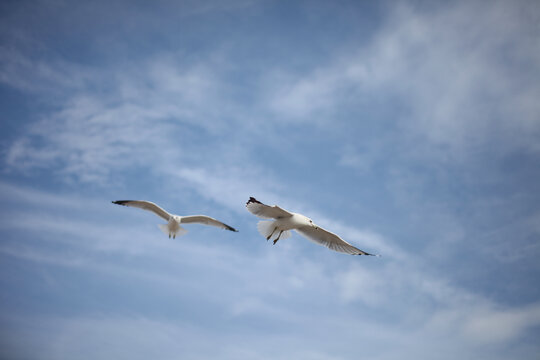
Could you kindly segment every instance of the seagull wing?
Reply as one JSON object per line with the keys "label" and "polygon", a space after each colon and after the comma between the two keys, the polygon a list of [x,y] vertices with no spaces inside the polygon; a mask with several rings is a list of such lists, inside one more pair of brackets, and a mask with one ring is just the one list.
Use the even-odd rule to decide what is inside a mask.
{"label": "seagull wing", "polygon": [[225,229],[231,231],[237,232],[239,231],[232,227],[213,218],[207,216],[201,215],[195,215],[191,216],[182,216],[181,219],[181,223],[196,223],[213,226]]}
{"label": "seagull wing", "polygon": [[337,235],[326,230],[320,227],[302,226],[302,227],[295,229],[301,234],[310,240],[320,245],[325,246],[334,251],[354,255],[368,255],[375,256],[363,251],[353,246],[342,239]]}
{"label": "seagull wing", "polygon": [[154,213],[164,219],[168,221],[171,216],[169,213],[157,205],[153,203],[148,201],[132,200],[118,200],[116,201],[112,201],[112,203],[119,205],[134,207],[150,211]]}
{"label": "seagull wing", "polygon": [[257,200],[253,197],[251,197],[246,204],[246,208],[252,213],[258,217],[267,219],[272,218],[276,219],[289,217],[293,215],[293,214],[283,209],[276,205],[270,206],[264,204]]}

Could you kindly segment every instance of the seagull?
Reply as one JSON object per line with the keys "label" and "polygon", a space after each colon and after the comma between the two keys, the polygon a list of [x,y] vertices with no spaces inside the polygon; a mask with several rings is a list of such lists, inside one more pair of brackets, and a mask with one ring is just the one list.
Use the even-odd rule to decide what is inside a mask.
{"label": "seagull", "polygon": [[268,221],[260,220],[257,226],[259,232],[269,241],[275,233],[277,236],[273,241],[274,246],[278,240],[290,237],[290,230],[295,230],[310,240],[320,245],[325,246],[334,251],[353,255],[359,255],[380,256],[365,252],[353,246],[342,239],[337,235],[326,230],[314,224],[312,220],[303,215],[285,210],[276,205],[271,206],[264,204],[253,197],[250,197],[246,204],[246,208],[253,214],[264,219],[276,219]]}
{"label": "seagull", "polygon": [[176,236],[181,236],[187,233],[187,230],[179,225],[182,224],[196,223],[218,227],[231,231],[238,232],[236,229],[213,218],[203,215],[182,216],[171,214],[166,211],[154,203],[148,201],[136,200],[119,200],[111,202],[114,204],[138,208],[150,211],[169,222],[166,224],[158,224],[158,227],[166,234],[168,234],[169,238],[176,238]]}

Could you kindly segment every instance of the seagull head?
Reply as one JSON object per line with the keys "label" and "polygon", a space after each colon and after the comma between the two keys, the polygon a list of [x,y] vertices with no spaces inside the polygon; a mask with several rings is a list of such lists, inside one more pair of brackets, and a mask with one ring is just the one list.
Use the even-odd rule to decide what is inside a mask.
{"label": "seagull head", "polygon": [[311,219],[301,214],[294,213],[294,216],[299,225],[304,226],[310,226],[316,228],[318,228],[313,222]]}

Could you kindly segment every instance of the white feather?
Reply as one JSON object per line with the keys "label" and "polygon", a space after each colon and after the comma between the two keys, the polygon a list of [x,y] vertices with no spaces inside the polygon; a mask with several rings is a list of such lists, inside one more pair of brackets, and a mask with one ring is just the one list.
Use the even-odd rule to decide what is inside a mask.
{"label": "white feather", "polygon": [[169,235],[169,231],[168,226],[167,224],[158,224],[159,229],[164,233],[167,235]]}
{"label": "white feather", "polygon": [[266,238],[271,235],[275,228],[274,221],[265,221],[263,220],[258,222],[257,227],[258,230],[260,234]]}
{"label": "white feather", "polygon": [[287,230],[288,231],[283,231],[280,237],[280,240],[286,239],[290,237],[291,235],[291,231]]}
{"label": "white feather", "polygon": [[186,234],[189,231],[182,227],[177,227],[179,228],[175,231],[171,231],[169,228],[168,224],[158,224],[159,229],[164,233],[167,235],[174,235],[177,237],[179,237]]}
{"label": "white feather", "polygon": [[[257,226],[258,232],[266,238],[268,238],[271,234],[273,238],[277,238],[279,235],[281,230],[278,227],[276,230],[276,221],[265,221],[263,220],[258,222]],[[281,233],[280,240],[285,239],[291,236],[291,232],[289,231],[284,231]]]}

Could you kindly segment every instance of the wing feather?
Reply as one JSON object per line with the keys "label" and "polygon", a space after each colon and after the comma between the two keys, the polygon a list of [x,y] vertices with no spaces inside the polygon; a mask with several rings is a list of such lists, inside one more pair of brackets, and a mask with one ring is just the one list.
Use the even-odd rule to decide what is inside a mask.
{"label": "wing feather", "polygon": [[251,197],[246,204],[246,208],[253,214],[261,218],[268,219],[272,218],[275,219],[279,219],[289,217],[293,215],[293,214],[283,209],[276,205],[271,206],[264,204],[257,200],[253,197]]}
{"label": "wing feather", "polygon": [[150,211],[154,213],[160,217],[168,221],[171,216],[169,213],[154,203],[148,201],[134,200],[118,200],[116,201],[112,201],[114,204],[126,206],[138,208],[145,210]]}
{"label": "wing feather", "polygon": [[296,229],[298,232],[310,240],[320,245],[325,246],[334,251],[354,255],[374,255],[363,251],[346,242],[337,235],[326,230],[320,227],[304,226]]}
{"label": "wing feather", "polygon": [[192,216],[182,216],[181,219],[181,223],[196,223],[213,226],[225,229],[230,231],[239,232],[236,229],[226,224],[208,216],[202,215],[194,215]]}

